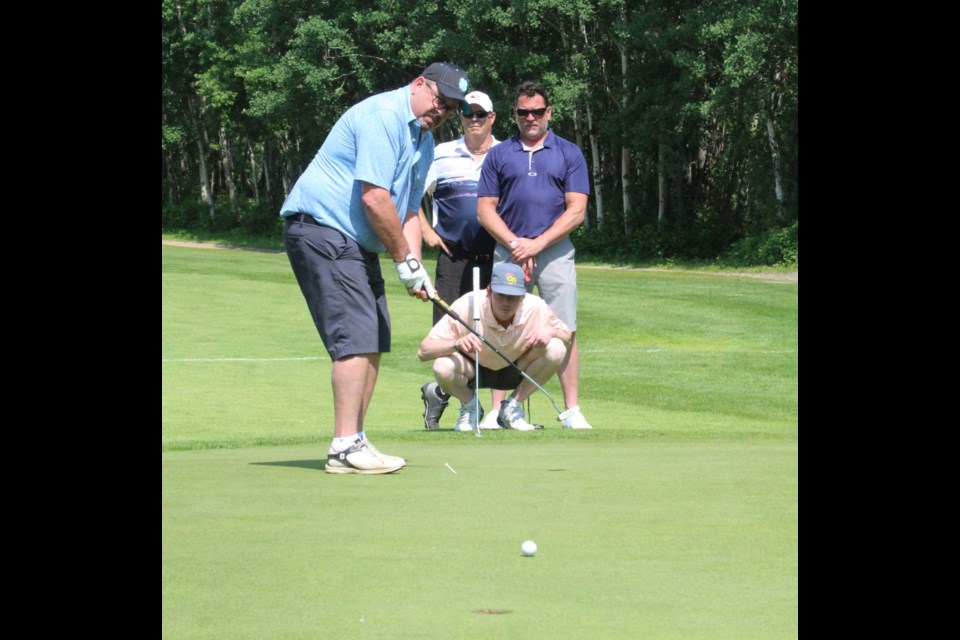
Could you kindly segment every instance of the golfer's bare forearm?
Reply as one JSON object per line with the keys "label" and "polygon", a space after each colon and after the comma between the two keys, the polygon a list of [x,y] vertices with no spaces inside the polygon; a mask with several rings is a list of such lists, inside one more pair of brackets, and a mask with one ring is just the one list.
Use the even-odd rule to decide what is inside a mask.
{"label": "golfer's bare forearm", "polygon": [[375,233],[384,245],[395,262],[403,261],[411,249],[400,223],[398,212],[391,199],[388,190],[365,182],[362,185],[362,193],[361,197],[367,217]]}
{"label": "golfer's bare forearm", "polygon": [[461,352],[458,348],[458,339],[454,340],[448,339],[428,339],[423,340],[418,350],[418,357],[420,361],[429,361],[440,357],[452,355]]}
{"label": "golfer's bare forearm", "polygon": [[565,197],[566,209],[556,221],[538,238],[543,244],[542,250],[555,244],[565,238],[584,222],[587,200],[586,194],[572,193],[567,193]]}

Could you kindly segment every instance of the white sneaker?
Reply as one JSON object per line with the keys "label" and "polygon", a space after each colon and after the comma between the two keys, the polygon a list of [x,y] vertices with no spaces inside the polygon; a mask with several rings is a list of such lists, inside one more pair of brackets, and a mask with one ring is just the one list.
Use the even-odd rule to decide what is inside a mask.
{"label": "white sneaker", "polygon": [[558,415],[558,419],[562,424],[563,428],[576,429],[592,429],[592,427],[583,415],[580,409],[579,405],[577,405]]}
{"label": "white sneaker", "polygon": [[388,465],[399,465],[400,467],[405,466],[406,462],[403,458],[381,453],[368,439],[364,438],[364,441],[367,447],[376,455],[383,459]]}
{"label": "white sneaker", "polygon": [[384,474],[396,471],[403,467],[406,463],[402,458],[381,454],[365,439],[358,439],[347,449],[338,453],[329,449],[325,468],[325,472],[333,474]]}
{"label": "white sneaker", "polygon": [[499,423],[498,420],[499,415],[498,412],[491,412],[485,416],[484,420],[480,424],[480,430],[501,430],[502,428]]}
{"label": "white sneaker", "polygon": [[[474,423],[475,425],[474,415],[476,412],[477,406],[476,397],[466,403],[462,403],[459,416],[454,430],[459,432],[468,431],[474,431]],[[482,419],[484,415],[483,406],[479,406],[479,418]]]}
{"label": "white sneaker", "polygon": [[500,422],[505,428],[521,431],[531,431],[536,428],[525,420],[525,414],[522,407],[522,403],[512,397],[502,402],[499,414]]}

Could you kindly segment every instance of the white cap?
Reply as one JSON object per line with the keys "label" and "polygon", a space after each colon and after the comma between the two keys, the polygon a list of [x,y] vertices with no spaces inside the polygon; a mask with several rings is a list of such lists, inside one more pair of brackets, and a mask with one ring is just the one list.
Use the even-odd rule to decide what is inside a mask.
{"label": "white cap", "polygon": [[468,94],[464,97],[463,102],[469,105],[477,104],[486,111],[489,112],[494,111],[491,99],[484,92],[475,91]]}

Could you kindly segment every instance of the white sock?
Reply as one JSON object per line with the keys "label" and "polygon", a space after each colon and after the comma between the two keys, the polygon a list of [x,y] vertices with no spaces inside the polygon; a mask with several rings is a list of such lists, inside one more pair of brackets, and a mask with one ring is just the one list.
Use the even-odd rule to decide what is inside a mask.
{"label": "white sock", "polygon": [[359,434],[342,437],[334,437],[332,443],[331,448],[334,452],[338,453],[347,449],[357,441]]}

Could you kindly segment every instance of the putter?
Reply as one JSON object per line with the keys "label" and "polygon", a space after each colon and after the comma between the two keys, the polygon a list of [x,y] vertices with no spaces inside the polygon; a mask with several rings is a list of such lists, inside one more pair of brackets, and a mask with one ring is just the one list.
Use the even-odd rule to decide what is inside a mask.
{"label": "putter", "polygon": [[[477,349],[475,357],[475,401],[474,424],[474,429],[476,437],[482,437],[480,430],[479,416],[480,410],[480,353]],[[480,322],[480,305],[479,301],[480,293],[480,267],[473,267],[473,315],[475,328],[475,332],[479,336]]]}
{"label": "putter", "polygon": [[475,335],[486,345],[504,360],[519,373],[528,380],[548,398],[558,414],[563,413],[563,411],[557,404],[553,397],[541,385],[514,362],[506,356],[483,336],[472,327],[465,321],[444,301],[438,296],[432,286],[428,283],[426,287],[426,292],[432,303],[456,321],[463,325],[469,331]]}

